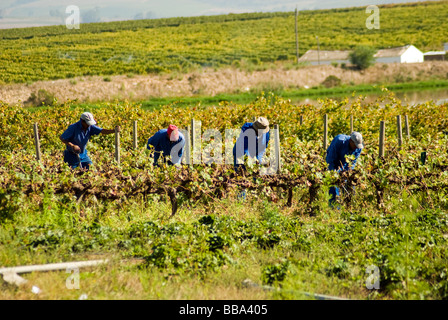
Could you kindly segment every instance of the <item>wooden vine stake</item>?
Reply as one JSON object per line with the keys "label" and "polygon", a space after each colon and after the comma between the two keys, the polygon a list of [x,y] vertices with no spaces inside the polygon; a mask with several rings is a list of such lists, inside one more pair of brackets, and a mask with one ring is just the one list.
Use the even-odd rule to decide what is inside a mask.
{"label": "wooden vine stake", "polygon": [[191,148],[190,131],[190,126],[186,126],[184,131],[185,143],[183,156],[182,161],[183,164],[191,165]]}
{"label": "wooden vine stake", "polygon": [[380,158],[384,157],[385,149],[384,150],[385,138],[385,121],[381,121],[380,123],[380,127],[379,144],[379,156]]}
{"label": "wooden vine stake", "polygon": [[279,125],[277,124],[274,125],[275,137],[275,155],[277,166],[277,172],[280,172],[281,168],[281,164],[280,149],[280,144],[279,129]]}
{"label": "wooden vine stake", "polygon": [[133,148],[136,149],[138,148],[137,131],[137,121],[134,121],[133,126]]}
{"label": "wooden vine stake", "polygon": [[35,122],[33,126],[34,128],[34,137],[35,141],[36,157],[39,162],[41,162],[41,156],[40,143],[39,139],[38,124],[36,123]]}
{"label": "wooden vine stake", "polygon": [[192,119],[191,126],[191,130],[192,152],[192,164],[201,164],[201,121],[199,121]]}
{"label": "wooden vine stake", "polygon": [[304,125],[303,124],[303,115],[301,115],[300,118],[300,126]]}
{"label": "wooden vine stake", "polygon": [[120,165],[120,133],[118,131],[117,126],[115,129],[115,160],[116,160],[118,165]]}
{"label": "wooden vine stake", "polygon": [[353,115],[350,115],[350,135],[354,130]]}
{"label": "wooden vine stake", "polygon": [[399,149],[401,149],[403,141],[402,133],[401,116],[399,115],[397,115],[397,136]]}
{"label": "wooden vine stake", "polygon": [[409,124],[408,115],[405,115],[405,129],[406,139],[410,139],[410,129]]}
{"label": "wooden vine stake", "polygon": [[323,149],[326,150],[328,142],[328,116],[326,113],[324,116],[324,130],[323,145]]}

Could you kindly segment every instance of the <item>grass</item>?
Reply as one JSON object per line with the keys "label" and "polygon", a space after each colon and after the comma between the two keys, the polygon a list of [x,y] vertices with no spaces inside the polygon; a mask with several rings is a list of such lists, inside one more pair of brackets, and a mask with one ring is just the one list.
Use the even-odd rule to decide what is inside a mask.
{"label": "grass", "polygon": [[[292,90],[279,90],[269,91],[285,99],[291,99],[292,101],[305,98],[336,98],[354,94],[381,94],[383,86],[387,88],[391,91],[398,93],[403,93],[417,91],[435,90],[448,88],[448,80],[433,80],[429,81],[422,81],[376,85],[359,85],[347,86],[345,85],[331,88],[317,87],[306,89]],[[168,97],[164,98],[156,97],[146,100],[138,102],[145,109],[149,111],[160,110],[167,107],[183,107],[196,106],[203,107],[217,105],[224,102],[236,104],[246,104],[255,101],[259,95],[266,91],[256,91],[234,94],[220,94],[213,96],[202,96],[198,95],[190,97]],[[69,105],[73,108],[81,108],[94,110],[102,107],[95,103],[80,103],[74,102]],[[48,106],[40,107],[28,107],[27,110],[32,111],[42,110],[42,108],[53,108]]]}
{"label": "grass", "polygon": [[[86,294],[89,299],[121,299],[218,300],[309,299],[302,292],[307,292],[356,299],[367,299],[375,292],[374,298],[417,299],[422,296],[427,299],[436,298],[434,291],[421,289],[426,283],[409,279],[404,287],[394,279],[390,284],[382,283],[383,291],[370,291],[365,288],[365,253],[377,249],[378,243],[366,241],[382,235],[389,244],[382,247],[382,253],[395,259],[391,266],[393,271],[382,269],[384,279],[397,272],[406,279],[416,271],[413,266],[422,264],[420,254],[414,250],[411,254],[402,255],[424,237],[436,236],[439,226],[417,220],[426,212],[418,207],[409,212],[409,202],[391,204],[397,212],[393,217],[385,217],[367,208],[352,209],[351,214],[343,207],[340,211],[328,209],[325,198],[320,201],[321,210],[316,217],[294,215],[295,208],[282,208],[276,204],[256,201],[249,195],[246,204],[231,199],[217,200],[217,205],[208,208],[203,206],[184,208],[171,220],[167,219],[170,206],[162,199],[137,206],[133,203],[113,203],[94,206],[88,203],[68,206],[49,201],[44,208],[30,206],[19,210],[14,223],[4,223],[0,228],[0,265],[7,266],[107,258],[112,260],[112,264],[80,270],[80,289],[68,290],[65,284],[70,274],[64,271],[43,273],[39,272],[23,275],[29,282],[19,290],[1,281],[0,299],[78,299],[81,294]],[[148,264],[148,255],[152,255],[150,248],[157,243],[163,244],[179,260],[185,253],[191,260],[208,261],[208,266],[204,269],[186,261],[177,268],[165,259],[159,261],[164,267]],[[206,257],[219,257],[205,249],[195,253],[196,248],[203,248],[205,239],[214,234],[220,235],[226,242],[221,252],[230,259],[220,265]],[[61,238],[53,244],[30,245],[47,233],[22,232],[37,225],[45,225],[44,230],[62,230]],[[127,236],[133,230],[143,230],[138,227],[150,220],[165,231],[155,237],[145,233]],[[280,289],[273,291],[243,288],[242,283],[245,278],[259,284],[268,284]],[[281,281],[266,283],[264,274],[269,269],[275,280],[277,266],[286,266]],[[436,269],[438,252],[446,250],[446,246],[441,243],[433,252]],[[436,210],[431,213],[446,222],[448,218],[446,213]],[[408,235],[419,234],[419,238],[409,237],[401,241],[399,230]],[[30,291],[33,284],[43,290],[37,296]],[[87,245],[79,252],[73,252],[75,243]],[[281,239],[270,244],[271,235],[278,235]],[[376,223],[382,221],[392,222],[388,228]],[[120,245],[127,241],[134,243],[131,247]],[[200,219],[204,216],[212,217],[214,221]],[[254,238],[245,238],[245,231]],[[129,261],[134,258],[142,258],[146,260]],[[372,221],[368,228],[365,221]],[[390,291],[383,290],[387,284]],[[244,240],[236,241],[239,235]]]}
{"label": "grass", "polygon": [[[272,91],[277,95],[285,99],[313,98],[336,97],[340,97],[350,95],[356,92],[356,94],[363,94],[367,93],[372,94],[380,94],[383,86],[394,92],[401,92],[427,90],[431,90],[443,88],[448,88],[448,80],[434,80],[432,81],[420,81],[416,82],[400,83],[377,85],[366,85],[340,86],[331,88],[319,87],[307,89],[291,90],[284,90]],[[216,105],[222,102],[226,102],[238,104],[244,104],[252,102],[260,95],[262,91],[234,94],[220,94],[212,97],[208,96],[181,97],[169,98],[155,98],[140,102],[143,108],[150,110],[158,110],[168,105],[179,107],[195,105],[200,105],[204,106],[211,105]]]}

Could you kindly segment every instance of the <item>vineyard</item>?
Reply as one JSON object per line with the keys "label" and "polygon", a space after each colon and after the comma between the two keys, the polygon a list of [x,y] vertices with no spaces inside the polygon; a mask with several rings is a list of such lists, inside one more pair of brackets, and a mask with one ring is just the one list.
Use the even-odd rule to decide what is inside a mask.
{"label": "vineyard", "polygon": [[[173,72],[183,73],[205,68],[218,68],[231,66],[244,69],[253,70],[267,63],[295,61],[294,11],[274,13],[258,13],[186,18],[178,18],[104,23],[82,24],[80,29],[68,29],[64,26],[2,30],[0,37],[0,83],[25,83],[40,80],[62,79],[95,75],[140,74],[168,73]],[[448,12],[448,1],[429,2],[381,6],[381,28],[372,30],[366,29],[366,7],[300,12],[298,21],[300,56],[310,49],[317,49],[316,36],[318,36],[321,50],[352,49],[360,44],[381,48],[394,47],[412,44],[423,51],[439,50],[448,37],[446,17]]]}
{"label": "vineyard", "polygon": [[[384,95],[374,103],[366,103],[361,95],[354,102],[322,100],[319,106],[294,104],[271,93],[263,94],[246,106],[226,102],[212,107],[193,106],[179,107],[167,106],[161,110],[145,111],[139,105],[128,103],[105,103],[92,110],[100,126],[106,128],[121,125],[121,163],[115,162],[113,136],[93,136],[87,147],[94,164],[90,172],[72,171],[63,164],[60,134],[86,110],[71,102],[29,110],[4,104],[0,104],[0,266],[9,266],[79,260],[105,255],[116,262],[93,272],[81,272],[81,287],[91,298],[208,299],[302,299],[304,291],[353,299],[448,299],[447,265],[448,251],[448,137],[445,132],[448,104],[436,105],[432,102],[412,106],[404,105],[384,88]],[[182,128],[188,127],[192,119],[201,120],[203,129],[217,129],[224,135],[225,129],[237,129],[257,115],[265,116],[280,129],[281,170],[276,175],[260,175],[257,165],[249,165],[245,176],[236,176],[232,165],[198,164],[175,167],[153,167],[145,142],[156,131],[173,123]],[[329,138],[349,131],[352,114],[354,129],[363,134],[365,146],[354,170],[340,175],[326,170],[323,131],[323,115],[328,115]],[[44,299],[76,298],[81,293],[64,289],[66,275],[62,273],[30,274],[27,279],[39,285]],[[380,290],[366,289],[366,268],[373,265],[380,269]],[[396,115],[409,116],[410,136],[405,135],[402,146],[398,145]],[[336,209],[328,206],[328,190],[334,184],[356,192],[343,193]],[[33,294],[4,285],[0,298],[33,298]],[[32,125],[35,121],[39,125],[42,161],[36,160]],[[386,122],[385,156],[378,156],[379,121]],[[245,288],[241,283],[248,278],[257,283],[280,288],[272,292]],[[138,120],[138,149],[133,149],[132,126]],[[136,265],[121,265],[120,259],[140,259]],[[247,199],[241,200],[238,196],[242,189],[247,189]],[[422,162],[421,152],[426,152],[427,158]]]}

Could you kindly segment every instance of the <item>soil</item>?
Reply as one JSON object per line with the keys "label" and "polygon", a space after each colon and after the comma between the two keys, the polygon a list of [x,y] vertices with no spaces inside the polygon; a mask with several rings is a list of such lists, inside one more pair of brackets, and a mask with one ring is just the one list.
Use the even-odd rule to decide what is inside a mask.
{"label": "soil", "polygon": [[128,76],[124,75],[112,76],[94,76],[48,81],[40,81],[30,84],[12,84],[0,85],[0,100],[12,104],[21,104],[28,99],[33,92],[37,93],[39,89],[44,89],[55,96],[59,102],[76,99],[81,102],[90,102],[119,100],[140,101],[149,99],[153,97],[183,97],[197,95],[204,95],[211,96],[222,93],[235,93],[253,90],[307,88],[320,85],[328,76],[333,75],[341,79],[341,84],[353,85],[364,84],[392,83],[441,79],[448,79],[448,61],[428,61],[428,62],[409,64],[377,64],[363,71],[345,69],[330,65],[310,66],[287,70],[283,67],[261,71],[248,72],[230,68],[217,70],[207,69],[186,74],[142,75]]}

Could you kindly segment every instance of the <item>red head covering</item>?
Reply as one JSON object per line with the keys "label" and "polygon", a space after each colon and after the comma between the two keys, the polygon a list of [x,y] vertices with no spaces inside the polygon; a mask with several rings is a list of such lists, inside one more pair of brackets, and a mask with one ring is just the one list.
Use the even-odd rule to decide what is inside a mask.
{"label": "red head covering", "polygon": [[170,124],[168,127],[167,134],[170,141],[178,141],[179,137],[179,134],[178,127],[174,125]]}

